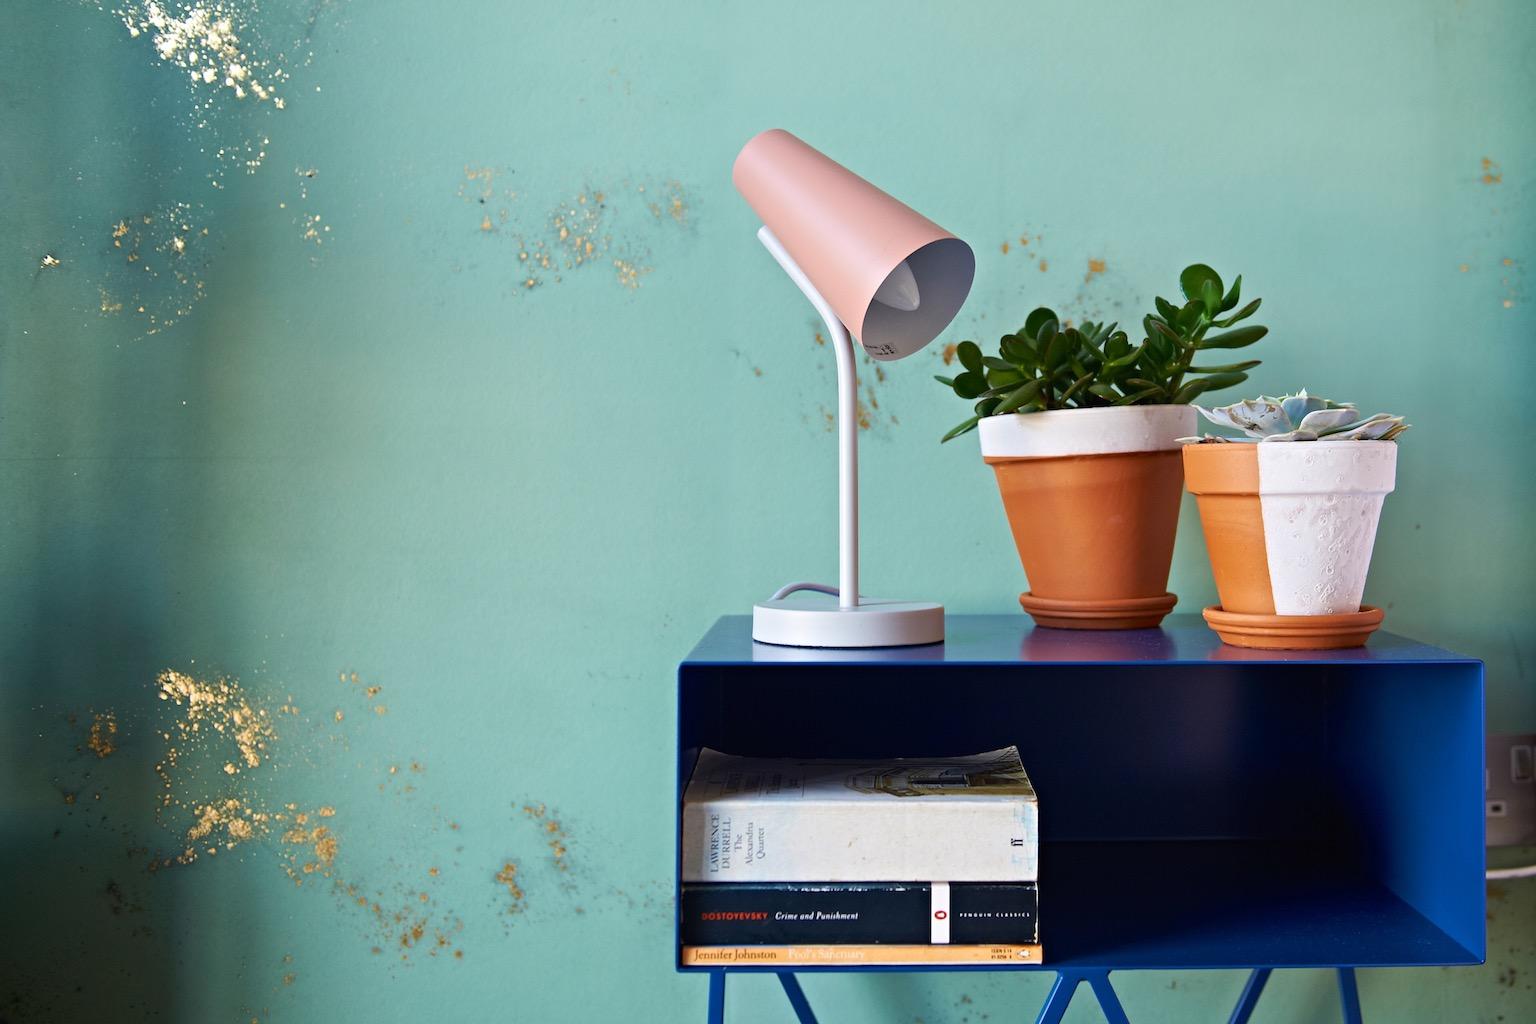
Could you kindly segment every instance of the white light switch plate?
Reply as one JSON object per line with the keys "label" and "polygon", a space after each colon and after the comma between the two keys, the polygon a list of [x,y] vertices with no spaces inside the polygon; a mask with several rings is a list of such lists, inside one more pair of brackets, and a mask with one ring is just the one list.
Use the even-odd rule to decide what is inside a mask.
{"label": "white light switch plate", "polygon": [[1536,734],[1487,735],[1485,788],[1487,837],[1487,846],[1518,846],[1536,844]]}

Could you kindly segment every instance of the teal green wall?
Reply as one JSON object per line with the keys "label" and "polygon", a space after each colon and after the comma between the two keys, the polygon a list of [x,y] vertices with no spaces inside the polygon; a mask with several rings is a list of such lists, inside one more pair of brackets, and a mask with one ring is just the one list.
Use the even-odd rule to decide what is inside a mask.
{"label": "teal green wall", "polygon": [[[762,127],[787,126],[973,242],[980,262],[973,296],[946,340],[993,340],[1038,303],[1131,321],[1195,259],[1241,274],[1272,328],[1252,390],[1309,389],[1410,417],[1396,492],[1387,503],[1367,599],[1388,607],[1388,627],[1487,659],[1492,727],[1535,730],[1530,382],[1534,375],[1536,8],[1525,2],[1045,4],[373,3],[213,0],[284,107],[191,79],[101,4],[26,0],[0,5],[0,718],[1,1020],[688,1020],[703,1013],[703,981],[671,973],[672,667],[717,614],[741,611],[784,580],[835,571],[832,365],[808,308],[752,238],[755,223],[727,177],[737,147]],[[972,443],[934,443],[964,409],[931,381],[942,345],[886,369],[863,441],[865,579],[871,591],[942,600],[955,612],[1010,610],[1022,583],[995,492]],[[1474,970],[1366,973],[1360,985],[1371,1020],[1533,1020],[1534,887],[1510,882],[1490,900],[1490,965]],[[1045,991],[1043,976],[812,977],[805,987],[828,1022],[1025,1020]],[[239,755],[209,717],[194,734],[155,682],[164,669],[232,680],[274,734],[258,765],[224,772]],[[1224,1020],[1240,977],[1132,975],[1119,984],[1137,1021]],[[193,808],[227,800],[266,820],[249,841],[177,865]],[[1255,1021],[1329,1020],[1333,988],[1325,973],[1278,976]],[[1172,583],[1187,611],[1214,599],[1195,518],[1185,515]],[[733,982],[731,1020],[788,1021],[771,980]],[[494,876],[512,862],[522,901]],[[91,724],[115,749],[92,750]]]}

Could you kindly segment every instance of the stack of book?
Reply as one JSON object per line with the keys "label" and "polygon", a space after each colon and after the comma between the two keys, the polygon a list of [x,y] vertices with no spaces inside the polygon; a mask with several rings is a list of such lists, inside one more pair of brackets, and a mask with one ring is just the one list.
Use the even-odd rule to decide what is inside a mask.
{"label": "stack of book", "polygon": [[878,965],[1039,963],[1038,880],[1038,801],[1015,746],[971,756],[854,761],[747,758],[703,749],[684,794],[681,859],[680,930],[684,966],[861,964]]}

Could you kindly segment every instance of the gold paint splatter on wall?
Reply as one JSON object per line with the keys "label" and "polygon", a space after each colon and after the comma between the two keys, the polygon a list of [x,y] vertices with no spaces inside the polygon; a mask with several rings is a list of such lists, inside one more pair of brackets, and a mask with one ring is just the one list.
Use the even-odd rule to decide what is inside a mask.
{"label": "gold paint splatter on wall", "polygon": [[1084,278],[1085,283],[1091,282],[1097,275],[1103,274],[1106,268],[1106,261],[1102,259],[1089,258],[1087,262],[1087,271]]}
{"label": "gold paint splatter on wall", "polygon": [[1480,182],[1485,185],[1493,185],[1502,183],[1502,170],[1498,163],[1484,155],[1481,159],[1481,171]]}
{"label": "gold paint splatter on wall", "polygon": [[[1026,260],[1034,263],[1039,271],[1044,272],[1048,270],[1048,261],[1039,254],[1038,245],[1042,240],[1044,236],[1037,232],[1033,233],[1026,231],[1019,234],[1017,242],[1019,250]],[[1001,253],[1006,257],[1013,249],[1013,245],[1006,239],[1000,246]]]}
{"label": "gold paint splatter on wall", "polygon": [[[680,225],[686,225],[688,218],[688,203],[685,191],[681,183],[674,179],[664,182],[656,192],[660,193],[660,200],[648,201],[647,206],[654,218],[659,220],[664,216],[669,216]],[[643,184],[637,187],[640,193],[646,193],[647,187]]]}
{"label": "gold paint splatter on wall", "polygon": [[497,178],[506,173],[506,169],[488,166],[478,167],[466,164],[463,169],[464,177],[456,193],[457,198],[483,206],[499,207],[497,211],[498,223],[506,223],[507,211],[505,204],[509,204],[517,198],[517,191],[497,183]]}
{"label": "gold paint splatter on wall", "polygon": [[613,263],[616,270],[619,283],[625,287],[635,289],[639,287],[639,278],[651,272],[653,268],[647,267],[637,267],[625,259],[615,259]]}
{"label": "gold paint splatter on wall", "polygon": [[210,731],[228,739],[238,753],[240,763],[249,768],[258,768],[277,737],[267,709],[254,706],[239,681],[222,676],[211,680],[203,680],[186,673],[167,669],[157,679],[159,700],[170,702],[182,711],[173,724],[176,735],[185,744]]}
{"label": "gold paint splatter on wall", "polygon": [[194,821],[185,831],[185,849],[174,861],[178,864],[190,864],[204,854],[214,857],[220,848],[228,850],[265,835],[274,816],[253,808],[244,800],[232,796],[192,807]]}
{"label": "gold paint splatter on wall", "polygon": [[288,79],[286,71],[251,51],[241,38],[247,33],[247,13],[252,9],[223,0],[202,0],[193,3],[140,0],[119,5],[114,11],[132,38],[148,37],[159,60],[184,70],[194,90],[228,91],[238,100],[250,99],[257,103],[277,99],[277,86]]}
{"label": "gold paint splatter on wall", "polygon": [[646,239],[653,237],[658,223],[670,223],[674,229],[691,230],[692,201],[688,190],[678,180],[636,183],[625,181],[611,187],[585,186],[554,205],[536,222],[522,211],[519,192],[501,183],[503,168],[466,164],[455,196],[472,207],[473,233],[484,238],[499,238],[515,247],[511,275],[517,293],[529,293],[545,285],[562,283],[568,275],[595,266],[608,266],[621,287],[634,291],[654,269]]}
{"label": "gold paint splatter on wall", "polygon": [[[434,959],[463,961],[464,920],[444,902],[445,882],[459,872],[467,891],[481,892],[478,872],[461,872],[462,832],[435,805],[405,804],[386,814],[349,801],[315,799],[314,783],[331,786],[340,744],[324,694],[330,687],[322,674],[318,686],[286,697],[258,673],[253,683],[191,665],[155,674],[141,704],[59,715],[76,754],[53,782],[60,794],[54,838],[84,845],[116,832],[132,877],[85,879],[83,891],[107,893],[100,914],[126,915],[156,909],[156,895],[181,891],[177,878],[214,859],[230,870],[279,868],[292,881],[296,899],[333,901],[335,918],[329,926],[309,915],[331,942],[345,942],[353,932],[387,964],[405,966]],[[155,809],[155,835],[144,835],[118,801],[111,819],[102,796],[140,767],[138,756],[153,764],[164,788],[149,794]],[[419,781],[427,775],[423,758],[402,760],[400,774]],[[274,989],[294,974],[289,957],[268,977]],[[281,802],[282,791],[310,793],[308,802]],[[143,750],[142,737],[163,741],[162,750]],[[136,935],[152,933],[150,924],[125,924]],[[357,678],[358,699],[369,702],[368,684]],[[350,731],[372,728],[373,715],[366,715]],[[257,1006],[245,1018],[267,1019],[268,1011]],[[81,918],[76,927],[100,926],[101,919]],[[124,786],[131,800],[139,788]],[[299,704],[315,707],[308,716]]]}
{"label": "gold paint splatter on wall", "polygon": [[958,347],[957,343],[945,343],[939,351],[943,364],[947,366],[952,365],[957,356]]}
{"label": "gold paint splatter on wall", "polygon": [[[156,135],[163,135],[168,122],[184,130],[186,159],[200,163],[205,187],[223,191],[237,172],[253,176],[263,167],[272,149],[271,119],[290,105],[283,93],[292,84],[290,54],[307,66],[315,56],[308,43],[330,1],[311,3],[306,24],[281,7],[269,16],[257,0],[85,0],[123,27],[123,45],[184,84],[184,99],[167,104],[154,95],[140,105],[142,120],[155,122]],[[132,230],[113,239],[133,274],[110,262],[100,283],[99,315],[135,325],[141,337],[159,333],[188,316],[205,295],[204,270],[213,251],[204,251],[210,225],[201,205],[184,191],[178,201],[149,212],[152,222],[133,216],[118,221]],[[306,210],[293,215],[299,236],[312,248],[321,244],[332,227],[318,214]],[[156,169],[169,179],[199,169],[191,164],[185,168],[172,166]]]}
{"label": "gold paint splatter on wall", "polygon": [[[379,700],[383,689],[381,685],[364,683],[357,671],[341,671],[339,675],[339,680],[362,698],[362,706],[379,716],[387,714],[389,708]],[[339,709],[336,713],[336,722],[342,721],[341,713]]]}
{"label": "gold paint splatter on wall", "polygon": [[304,876],[317,875],[323,878],[331,878],[339,848],[339,840],[329,820],[335,816],[335,809],[325,805],[312,812],[298,811],[295,805],[288,805],[292,823],[280,836],[284,869],[295,884],[302,884]]}
{"label": "gold paint splatter on wall", "polygon": [[517,881],[517,866],[512,860],[506,860],[498,871],[493,876],[495,882],[505,888],[510,901],[506,913],[520,913],[526,909],[526,894]]}
{"label": "gold paint splatter on wall", "polygon": [[205,297],[204,271],[207,263],[206,246],[209,234],[202,205],[174,203],[162,207],[119,217],[107,228],[109,261],[106,281],[101,287],[100,315],[115,316],[127,308],[148,336],[158,333],[191,313],[195,305]]}
{"label": "gold paint splatter on wall", "polygon": [[[331,231],[331,225],[323,223],[323,217],[319,214],[310,212],[302,205],[307,203],[310,197],[310,190],[319,177],[319,170],[313,166],[300,166],[293,169],[297,186],[297,194],[292,222],[298,230],[302,240],[316,247],[323,246],[326,237]],[[288,209],[288,203],[284,201],[279,203],[279,209]]]}
{"label": "gold paint splatter on wall", "polygon": [[560,871],[566,871],[570,868],[567,859],[568,851],[566,843],[567,836],[563,828],[553,815],[548,813],[547,805],[541,802],[537,804],[524,804],[522,809],[525,815],[538,826],[546,841],[553,865]]}
{"label": "gold paint splatter on wall", "polygon": [[116,741],[118,730],[118,721],[114,712],[108,711],[95,715],[90,727],[86,745],[98,758],[105,759],[117,750]]}
{"label": "gold paint splatter on wall", "polygon": [[[860,431],[878,431],[882,428],[899,425],[899,419],[881,408],[881,387],[887,380],[887,374],[883,366],[868,355],[858,343],[854,342],[858,371],[859,392],[856,401],[855,419]],[[802,416],[805,423],[818,425],[823,432],[835,432],[837,427],[836,406],[821,399],[828,393],[835,395],[835,360],[818,360],[816,368],[822,375],[818,379],[817,417]],[[829,347],[828,341],[819,328],[812,326],[813,345],[824,354]]]}
{"label": "gold paint splatter on wall", "polygon": [[[167,746],[156,768],[163,785],[159,811],[187,815],[181,852],[155,860],[153,869],[183,866],[250,844],[269,851],[296,888],[319,886],[331,892],[343,907],[364,912],[370,947],[398,949],[400,959],[407,962],[418,952],[434,957],[452,947],[464,921],[443,909],[419,881],[426,869],[402,866],[375,885],[343,874],[342,812],[333,801],[306,806],[273,798],[274,791],[294,784],[291,771],[274,774],[280,731],[333,724],[336,712],[322,712],[317,721],[309,721],[291,695],[274,709],[238,680],[221,674],[210,678],[168,669],[157,678],[157,694],[175,713],[159,732]],[[366,706],[383,711],[376,702],[383,687],[366,683],[356,671],[342,671],[338,677]],[[410,814],[407,826],[413,834],[458,831],[432,808],[433,815]],[[429,878],[440,878],[444,851],[432,851]],[[408,763],[411,776],[421,777],[426,765],[414,759]],[[227,785],[235,788],[210,797],[202,795]]]}
{"label": "gold paint splatter on wall", "polygon": [[1505,293],[1501,301],[1503,309],[1513,309],[1524,296],[1523,283],[1523,268],[1519,262],[1510,257],[1505,257],[1499,262],[1502,269],[1501,284]]}
{"label": "gold paint splatter on wall", "polygon": [[[127,30],[130,41],[148,44],[154,59],[182,75],[188,90],[191,130],[220,142],[203,148],[224,167],[254,174],[264,164],[270,140],[264,133],[254,131],[248,119],[228,124],[219,124],[224,103],[270,105],[271,111],[281,111],[288,105],[280,92],[290,79],[290,73],[260,38],[257,28],[261,11],[255,0],[129,0],[109,9]],[[225,186],[217,172],[209,175],[209,184],[216,189]]]}

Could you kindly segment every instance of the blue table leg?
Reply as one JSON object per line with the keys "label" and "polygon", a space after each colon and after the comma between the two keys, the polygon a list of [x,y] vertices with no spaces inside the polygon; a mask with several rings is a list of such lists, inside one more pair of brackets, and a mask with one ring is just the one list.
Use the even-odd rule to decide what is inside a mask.
{"label": "blue table leg", "polygon": [[1037,1016],[1035,1024],[1059,1024],[1082,978],[1080,974],[1059,972],[1043,1006]]}
{"label": "blue table leg", "polygon": [[1108,971],[1089,976],[1089,982],[1107,1020],[1108,1024],[1130,1024],[1118,998],[1111,985]]}
{"label": "blue table leg", "polygon": [[726,975],[726,971],[714,971],[709,974],[708,1007],[708,1024],[724,1024],[724,1002]]}
{"label": "blue table leg", "polygon": [[1362,1024],[1362,1014],[1354,968],[1338,968],[1337,973],[1344,1024]]}
{"label": "blue table leg", "polygon": [[778,978],[795,1013],[799,1024],[819,1024],[803,992],[796,976],[792,973],[783,972],[778,974]]}
{"label": "blue table leg", "polygon": [[1255,968],[1251,973],[1238,1002],[1229,1019],[1229,1024],[1247,1024],[1271,974],[1271,968]]}

